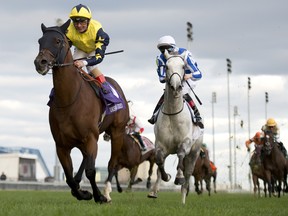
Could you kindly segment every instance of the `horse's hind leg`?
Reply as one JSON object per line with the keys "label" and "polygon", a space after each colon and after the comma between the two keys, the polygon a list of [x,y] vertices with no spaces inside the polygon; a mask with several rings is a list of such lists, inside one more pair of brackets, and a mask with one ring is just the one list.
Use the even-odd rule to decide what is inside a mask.
{"label": "horse's hind leg", "polygon": [[123,193],[121,192],[123,191],[118,178],[118,172],[115,173],[115,178],[116,182],[117,190],[119,193]]}
{"label": "horse's hind leg", "polygon": [[141,179],[137,179],[137,181],[135,181],[135,178],[138,171],[138,166],[134,167],[130,170],[130,179],[127,190],[130,191],[132,190],[132,185],[137,184],[143,180]]}
{"label": "horse's hind leg", "polygon": [[150,164],[149,168],[147,181],[146,186],[147,189],[150,189],[151,187],[151,177],[153,173],[153,171],[154,161],[150,161],[152,160],[148,161],[150,162]]}
{"label": "horse's hind leg", "polygon": [[151,191],[149,192],[148,197],[149,198],[156,198],[158,197],[157,194],[159,190],[159,188],[161,181],[161,173],[159,169],[159,166],[157,169],[157,178],[155,183]]}

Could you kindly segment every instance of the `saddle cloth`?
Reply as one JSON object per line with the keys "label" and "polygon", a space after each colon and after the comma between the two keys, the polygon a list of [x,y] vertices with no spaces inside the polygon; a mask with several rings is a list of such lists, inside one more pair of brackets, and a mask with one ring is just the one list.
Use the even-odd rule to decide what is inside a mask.
{"label": "saddle cloth", "polygon": [[[145,151],[141,151],[142,156],[143,155],[152,150],[155,149],[155,145],[147,138],[145,136],[141,136],[142,139],[145,146],[146,146],[146,150]],[[137,138],[135,137],[131,134],[130,135],[133,139],[139,146],[140,150],[141,148],[141,146]]]}

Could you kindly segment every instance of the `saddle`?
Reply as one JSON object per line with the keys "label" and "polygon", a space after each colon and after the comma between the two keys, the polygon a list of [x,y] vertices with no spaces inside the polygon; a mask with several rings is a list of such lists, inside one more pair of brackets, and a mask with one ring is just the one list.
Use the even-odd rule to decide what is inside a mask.
{"label": "saddle", "polygon": [[102,100],[104,108],[105,108],[105,114],[109,115],[121,109],[123,109],[126,107],[125,104],[124,100],[114,87],[107,81],[106,80],[107,85],[106,83],[105,89],[103,88],[105,91],[102,90],[102,87],[100,83],[95,79],[85,72],[82,72],[81,70],[83,77],[92,80],[88,82],[94,91],[97,97],[98,97]]}

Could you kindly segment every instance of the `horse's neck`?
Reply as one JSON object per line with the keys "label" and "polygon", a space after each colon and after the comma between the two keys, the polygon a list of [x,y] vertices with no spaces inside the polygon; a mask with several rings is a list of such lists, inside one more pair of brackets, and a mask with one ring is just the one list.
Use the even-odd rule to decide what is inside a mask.
{"label": "horse's neck", "polygon": [[[81,86],[81,82],[83,81],[75,66],[73,65],[67,65],[69,66],[58,67],[53,69],[53,75],[54,95],[55,101],[58,106],[64,106],[73,102],[77,96],[78,93]],[[66,62],[73,62],[73,61],[72,57],[65,61]]]}

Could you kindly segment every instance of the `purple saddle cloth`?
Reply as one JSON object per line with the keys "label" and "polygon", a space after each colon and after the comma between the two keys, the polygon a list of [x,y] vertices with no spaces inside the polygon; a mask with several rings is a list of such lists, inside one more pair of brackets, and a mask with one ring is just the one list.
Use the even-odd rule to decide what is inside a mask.
{"label": "purple saddle cloth", "polygon": [[121,96],[111,84],[106,81],[106,82],[102,84],[102,89],[100,90],[100,94],[103,99],[104,99],[103,101],[105,105],[105,111],[107,115],[108,115],[117,111],[125,108],[126,107],[123,99]]}

